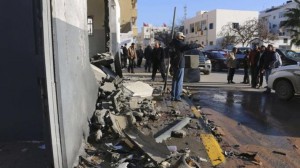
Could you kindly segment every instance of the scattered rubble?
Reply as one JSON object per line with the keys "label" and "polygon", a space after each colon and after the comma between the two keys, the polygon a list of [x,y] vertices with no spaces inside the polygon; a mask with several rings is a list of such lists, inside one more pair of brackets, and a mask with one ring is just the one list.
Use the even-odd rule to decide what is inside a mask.
{"label": "scattered rubble", "polygon": [[[100,56],[92,62],[98,67],[92,66],[99,83],[98,99],[96,105],[96,109],[93,116],[89,121],[90,129],[90,134],[88,138],[88,143],[85,149],[86,154],[79,157],[79,163],[78,168],[93,167],[113,167],[117,168],[136,167],[171,167],[178,163],[178,167],[188,166],[189,167],[200,167],[200,162],[207,162],[207,159],[198,159],[201,157],[194,157],[190,156],[190,149],[181,150],[176,146],[167,146],[165,142],[169,137],[183,138],[189,135],[191,129],[197,131],[199,127],[190,125],[192,118],[178,110],[170,109],[167,113],[156,107],[156,101],[154,101],[153,96],[158,100],[162,93],[161,87],[154,88],[147,84],[142,82],[135,82],[125,81],[107,68],[101,62],[110,61]],[[155,126],[155,122],[163,123],[168,122],[167,126],[163,124],[159,127],[166,127],[160,130]],[[152,129],[160,131],[160,135],[154,138],[152,134]],[[146,134],[141,131],[142,128],[150,131]],[[187,126],[188,132],[182,129]],[[169,124],[173,124],[172,128],[168,128]],[[171,118],[165,120],[166,115]],[[195,133],[193,135],[197,136],[199,134]]]}

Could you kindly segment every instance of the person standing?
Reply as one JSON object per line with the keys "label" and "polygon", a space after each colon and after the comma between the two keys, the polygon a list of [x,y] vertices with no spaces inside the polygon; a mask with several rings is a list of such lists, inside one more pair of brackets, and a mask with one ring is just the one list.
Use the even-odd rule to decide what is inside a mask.
{"label": "person standing", "polygon": [[235,82],[234,83],[233,78],[235,73],[236,63],[236,57],[235,57],[237,52],[237,48],[235,47],[231,50],[233,51],[229,53],[227,60],[228,73],[227,78],[228,84],[234,84]]}
{"label": "person standing", "polygon": [[145,67],[145,72],[150,72],[152,61],[152,53],[153,51],[150,45],[148,45],[145,49],[144,54],[145,60],[146,58]]}
{"label": "person standing", "polygon": [[[269,44],[267,48],[266,54],[264,56],[263,55],[261,60],[262,66],[262,73],[266,74],[265,75],[266,82],[268,85],[268,80],[269,76],[271,73],[272,69],[274,66],[274,64],[276,60],[276,54],[273,49],[273,45]],[[271,90],[268,86],[265,92],[264,90],[264,93],[270,93],[271,91]]]}
{"label": "person standing", "polygon": [[257,67],[259,58],[260,57],[260,53],[258,49],[258,46],[254,46],[253,50],[250,52],[249,57],[250,64],[251,80],[251,86],[252,88],[256,88],[257,84],[257,75],[258,75],[256,71],[257,71]]}
{"label": "person standing", "polygon": [[134,61],[137,56],[135,48],[135,43],[132,43],[130,47],[128,49],[128,57],[129,63],[128,68],[128,72],[134,73]]}
{"label": "person standing", "polygon": [[142,60],[144,56],[144,53],[142,49],[142,46],[139,46],[139,49],[136,51],[137,55],[137,67],[141,67]]}
{"label": "person standing", "polygon": [[244,77],[243,82],[240,83],[249,84],[249,53],[248,49],[245,53],[244,60],[243,58],[244,72]]}
{"label": "person standing", "polygon": [[156,77],[157,70],[159,70],[161,74],[161,78],[162,76],[164,82],[165,78],[165,72],[164,55],[164,50],[161,46],[159,42],[155,42],[155,44],[152,54],[152,81],[156,80],[155,79],[155,75]]}
{"label": "person standing", "polygon": [[175,50],[174,53],[175,54],[170,55],[171,61],[170,60],[171,66],[171,68],[173,72],[172,85],[171,96],[171,100],[174,101],[181,101],[181,97],[183,84],[184,70],[185,65],[184,52],[185,51],[192,49],[201,47],[203,45],[197,44],[187,44],[183,42],[185,37],[183,33],[182,32],[178,32],[175,37],[170,44],[170,47]]}
{"label": "person standing", "polygon": [[123,61],[124,65],[123,63],[123,68],[126,68],[127,67],[127,63],[128,53],[127,44],[125,43],[122,49],[123,49]]}
{"label": "person standing", "polygon": [[266,48],[263,44],[259,49],[260,53],[257,65],[257,76],[256,74],[257,78],[257,83],[259,84],[257,88],[260,89],[258,88],[262,87],[263,81],[263,77],[264,73],[262,71],[263,67],[262,62],[262,56],[263,58],[266,52]]}

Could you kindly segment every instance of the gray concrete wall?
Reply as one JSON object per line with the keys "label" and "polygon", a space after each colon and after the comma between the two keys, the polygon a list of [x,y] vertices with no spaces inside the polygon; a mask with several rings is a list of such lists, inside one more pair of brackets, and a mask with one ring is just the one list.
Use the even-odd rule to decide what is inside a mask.
{"label": "gray concrete wall", "polygon": [[42,43],[39,43],[40,36],[35,25],[36,17],[33,2],[32,0],[25,1],[21,0],[9,1],[11,0],[1,0],[0,3],[0,34],[1,40],[0,49],[1,53],[0,70],[0,105],[1,109],[0,126],[0,142],[7,141],[44,140],[43,135],[43,123],[47,124],[43,120],[45,113],[43,113],[41,97],[41,89],[38,81],[43,78],[43,53],[41,49]]}
{"label": "gray concrete wall", "polygon": [[92,115],[95,107],[97,96],[97,84],[89,63],[89,51],[87,29],[87,2],[84,0],[77,1],[71,0],[52,0],[53,34],[54,59],[55,61],[55,75],[57,88],[58,108],[59,114],[62,150],[63,163],[63,167],[72,167],[83,141],[88,137],[88,120]]}
{"label": "gray concrete wall", "polygon": [[90,57],[96,55],[97,53],[101,53],[105,52],[105,29],[104,25],[105,13],[105,7],[104,0],[87,0],[88,4],[87,9],[88,7],[88,16],[92,16],[93,17],[94,27],[94,34],[91,36],[89,36],[89,51],[90,49],[89,55]]}

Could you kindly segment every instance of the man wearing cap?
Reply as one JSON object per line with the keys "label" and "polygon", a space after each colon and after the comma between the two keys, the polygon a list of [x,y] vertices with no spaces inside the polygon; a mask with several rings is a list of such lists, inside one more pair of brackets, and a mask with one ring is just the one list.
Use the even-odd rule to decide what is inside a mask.
{"label": "man wearing cap", "polygon": [[187,44],[183,42],[185,37],[183,33],[182,32],[178,32],[176,35],[176,39],[175,37],[170,44],[171,49],[173,49],[173,54],[170,55],[171,61],[170,60],[172,70],[173,70],[172,86],[171,95],[171,100],[174,101],[181,101],[181,97],[180,97],[182,93],[183,82],[184,70],[185,66],[184,51],[190,50],[196,48],[203,47],[202,45],[194,43],[192,44]]}

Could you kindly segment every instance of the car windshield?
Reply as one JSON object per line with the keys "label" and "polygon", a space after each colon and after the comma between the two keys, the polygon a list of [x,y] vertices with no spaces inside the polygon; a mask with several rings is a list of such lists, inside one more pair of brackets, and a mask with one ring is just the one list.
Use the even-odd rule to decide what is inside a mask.
{"label": "car windshield", "polygon": [[290,50],[285,50],[284,53],[287,57],[292,59],[296,61],[300,61],[300,55],[294,51]]}
{"label": "car windshield", "polygon": [[223,55],[219,53],[213,53],[213,58],[220,59],[225,59]]}

